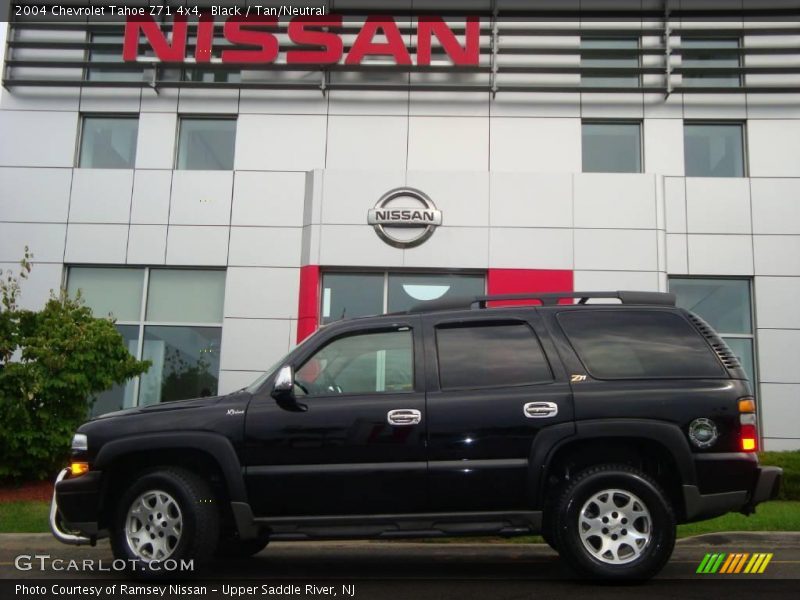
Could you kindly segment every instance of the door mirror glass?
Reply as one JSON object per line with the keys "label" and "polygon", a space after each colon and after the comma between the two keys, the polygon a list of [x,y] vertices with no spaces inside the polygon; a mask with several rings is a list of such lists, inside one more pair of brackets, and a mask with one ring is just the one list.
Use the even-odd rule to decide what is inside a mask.
{"label": "door mirror glass", "polygon": [[275,396],[279,395],[284,396],[292,392],[294,384],[294,373],[291,365],[284,365],[278,372],[273,385],[272,395]]}

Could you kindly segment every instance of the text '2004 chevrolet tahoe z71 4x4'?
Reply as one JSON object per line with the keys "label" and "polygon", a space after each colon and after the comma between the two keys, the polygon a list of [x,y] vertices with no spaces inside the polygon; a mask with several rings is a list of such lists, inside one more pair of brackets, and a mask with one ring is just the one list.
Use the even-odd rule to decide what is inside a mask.
{"label": "text '2004 chevrolet tahoe z71 4x4'", "polygon": [[[465,300],[430,302],[406,313],[344,320],[322,328],[246,389],[224,396],[168,403],[109,414],[82,425],[73,439],[72,465],[58,476],[50,523],[57,538],[67,543],[89,543],[109,535],[114,555],[134,565],[173,559],[209,560],[213,555],[248,555],[262,550],[270,540],[541,534],[578,574],[604,578],[647,578],[658,572],[672,554],[677,524],[710,518],[733,510],[751,514],[757,504],[776,495],[783,471],[759,465],[755,452],[758,440],[754,398],[738,359],[703,320],[676,306],[672,294],[638,292],[570,293],[529,296],[484,296]],[[616,303],[587,303],[592,298],[616,298]]]}

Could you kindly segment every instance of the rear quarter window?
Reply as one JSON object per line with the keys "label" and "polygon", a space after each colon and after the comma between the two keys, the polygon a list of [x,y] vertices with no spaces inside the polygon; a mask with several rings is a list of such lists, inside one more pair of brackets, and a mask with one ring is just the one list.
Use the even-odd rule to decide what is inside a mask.
{"label": "rear quarter window", "polygon": [[557,314],[558,321],[587,370],[594,378],[603,379],[707,378],[724,377],[726,373],[716,356],[700,334],[684,319],[676,313],[651,310],[616,310],[585,310],[567,311]]}

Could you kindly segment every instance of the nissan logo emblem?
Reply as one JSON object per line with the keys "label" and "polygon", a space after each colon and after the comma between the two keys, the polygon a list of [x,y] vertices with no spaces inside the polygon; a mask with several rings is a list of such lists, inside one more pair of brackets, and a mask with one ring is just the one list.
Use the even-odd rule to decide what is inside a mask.
{"label": "nissan logo emblem", "polygon": [[438,226],[442,224],[442,215],[428,195],[418,190],[407,186],[390,190],[381,197],[373,208],[368,211],[368,224],[373,226],[379,237],[389,244],[398,248],[410,248],[420,245],[430,237]]}

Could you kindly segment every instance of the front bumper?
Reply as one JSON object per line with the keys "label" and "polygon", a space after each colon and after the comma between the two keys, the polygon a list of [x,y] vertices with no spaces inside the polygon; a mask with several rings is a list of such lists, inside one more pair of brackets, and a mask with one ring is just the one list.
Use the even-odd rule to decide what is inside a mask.
{"label": "front bumper", "polygon": [[55,487],[51,503],[49,519],[51,532],[62,543],[73,545],[95,544],[97,539],[105,536],[105,532],[99,530],[98,521],[101,478],[102,474],[98,471],[91,471],[78,478],[72,479],[66,479],[70,469],[63,469],[56,478]]}
{"label": "front bumper", "polygon": [[758,466],[755,470],[754,482],[750,489],[706,494],[701,494],[697,486],[689,485],[683,485],[683,491],[685,506],[685,522],[697,521],[711,518],[731,512],[740,512],[744,514],[752,514],[759,503],[776,498],[779,492],[784,471],[778,467],[764,467]]}

